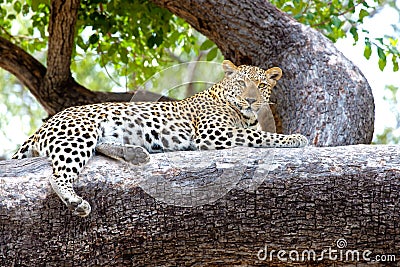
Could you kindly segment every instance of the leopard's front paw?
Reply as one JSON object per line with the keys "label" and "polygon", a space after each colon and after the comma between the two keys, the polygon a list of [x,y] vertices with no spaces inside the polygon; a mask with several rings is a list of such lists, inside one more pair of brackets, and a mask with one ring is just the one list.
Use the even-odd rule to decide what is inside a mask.
{"label": "leopard's front paw", "polygon": [[132,164],[137,165],[145,164],[145,163],[149,162],[150,158],[150,156],[147,150],[144,148],[140,146],[127,146],[125,147],[124,148],[124,160]]}
{"label": "leopard's front paw", "polygon": [[308,145],[308,140],[304,135],[298,134],[291,134],[293,135],[289,135],[290,141],[292,143],[293,147],[304,147]]}
{"label": "leopard's front paw", "polygon": [[69,202],[68,207],[73,213],[73,215],[76,215],[80,217],[85,217],[89,215],[91,211],[91,207],[89,203],[81,198],[77,198],[76,200],[72,201]]}

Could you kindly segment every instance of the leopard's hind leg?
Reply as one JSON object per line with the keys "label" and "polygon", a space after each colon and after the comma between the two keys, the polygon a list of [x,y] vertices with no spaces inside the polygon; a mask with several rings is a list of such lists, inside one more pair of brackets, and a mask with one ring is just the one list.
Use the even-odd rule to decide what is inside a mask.
{"label": "leopard's hind leg", "polygon": [[53,174],[50,178],[50,182],[53,189],[69,209],[73,211],[74,214],[81,217],[85,217],[90,214],[91,210],[89,203],[76,194],[73,187],[73,183],[77,180],[82,169],[86,165],[93,154],[96,143],[95,136],[87,139],[84,139],[80,137],[57,137],[49,144],[47,152],[52,162]]}
{"label": "leopard's hind leg", "polygon": [[53,189],[68,208],[72,211],[74,215],[77,215],[81,217],[85,217],[89,215],[91,211],[91,207],[89,203],[76,194],[74,190],[72,181],[77,179],[77,175],[64,172],[59,173],[61,174],[53,174],[50,180],[51,185]]}
{"label": "leopard's hind leg", "polygon": [[12,157],[14,159],[19,159],[35,157],[39,156],[38,152],[35,148],[36,139],[36,135],[34,134],[28,138],[18,150]]}

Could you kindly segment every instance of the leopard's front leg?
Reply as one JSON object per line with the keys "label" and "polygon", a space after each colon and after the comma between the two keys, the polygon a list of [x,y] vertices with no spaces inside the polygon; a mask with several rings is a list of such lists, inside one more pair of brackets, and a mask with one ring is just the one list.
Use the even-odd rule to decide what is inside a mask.
{"label": "leopard's front leg", "polygon": [[96,151],[109,157],[122,161],[130,163],[134,165],[140,165],[149,162],[150,158],[148,151],[144,148],[140,146],[131,145],[127,144],[111,143],[101,143],[96,145]]}
{"label": "leopard's front leg", "polygon": [[223,149],[237,146],[258,147],[303,147],[309,144],[306,137],[300,134],[287,135],[265,132],[253,129],[245,128],[239,128],[228,126],[222,126],[214,129],[206,128],[199,128],[199,133],[196,137],[195,141],[197,146],[200,150],[217,149]]}

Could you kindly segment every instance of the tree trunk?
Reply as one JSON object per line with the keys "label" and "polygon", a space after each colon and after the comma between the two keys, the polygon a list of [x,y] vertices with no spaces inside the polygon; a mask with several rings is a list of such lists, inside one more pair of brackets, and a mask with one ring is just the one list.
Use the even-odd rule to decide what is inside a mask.
{"label": "tree trunk", "polygon": [[[236,148],[227,150],[211,151],[177,152],[151,155],[153,161],[141,167],[132,167],[100,156],[94,157],[84,170],[76,187],[78,192],[92,204],[92,213],[85,219],[72,216],[51,189],[47,179],[51,172],[49,161],[43,158],[0,161],[0,266],[73,266],[187,266],[279,265],[288,264],[282,259],[290,260],[289,255],[297,263],[316,266],[352,263],[365,264],[377,256],[385,255],[387,265],[395,266],[400,258],[400,146],[360,146],[334,147],[334,148],[272,149]],[[301,255],[303,251],[317,253],[314,261],[302,261]],[[331,259],[325,251],[324,260],[320,259],[323,250],[331,249]],[[279,249],[287,253],[278,255]]]}
{"label": "tree trunk", "polygon": [[161,0],[151,0],[156,4],[166,8],[189,23],[196,29],[215,42],[225,57],[231,60],[236,64],[249,64],[266,68],[278,65],[283,71],[283,76],[273,94],[276,102],[277,115],[281,120],[283,133],[301,133],[307,136],[313,145],[328,146],[365,143],[370,143],[372,139],[374,120],[374,102],[372,92],[367,81],[358,68],[340,53],[328,39],[316,31],[299,23],[264,0],[253,0],[249,1],[235,0],[208,1],[200,0],[183,0],[179,1]]}

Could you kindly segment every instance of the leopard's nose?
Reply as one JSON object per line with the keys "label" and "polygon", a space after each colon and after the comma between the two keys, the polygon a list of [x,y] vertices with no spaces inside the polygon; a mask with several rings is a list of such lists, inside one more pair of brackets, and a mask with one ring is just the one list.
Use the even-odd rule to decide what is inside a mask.
{"label": "leopard's nose", "polygon": [[255,101],[256,103],[256,99],[252,98],[245,98],[245,99],[248,103],[250,105],[254,103]]}

